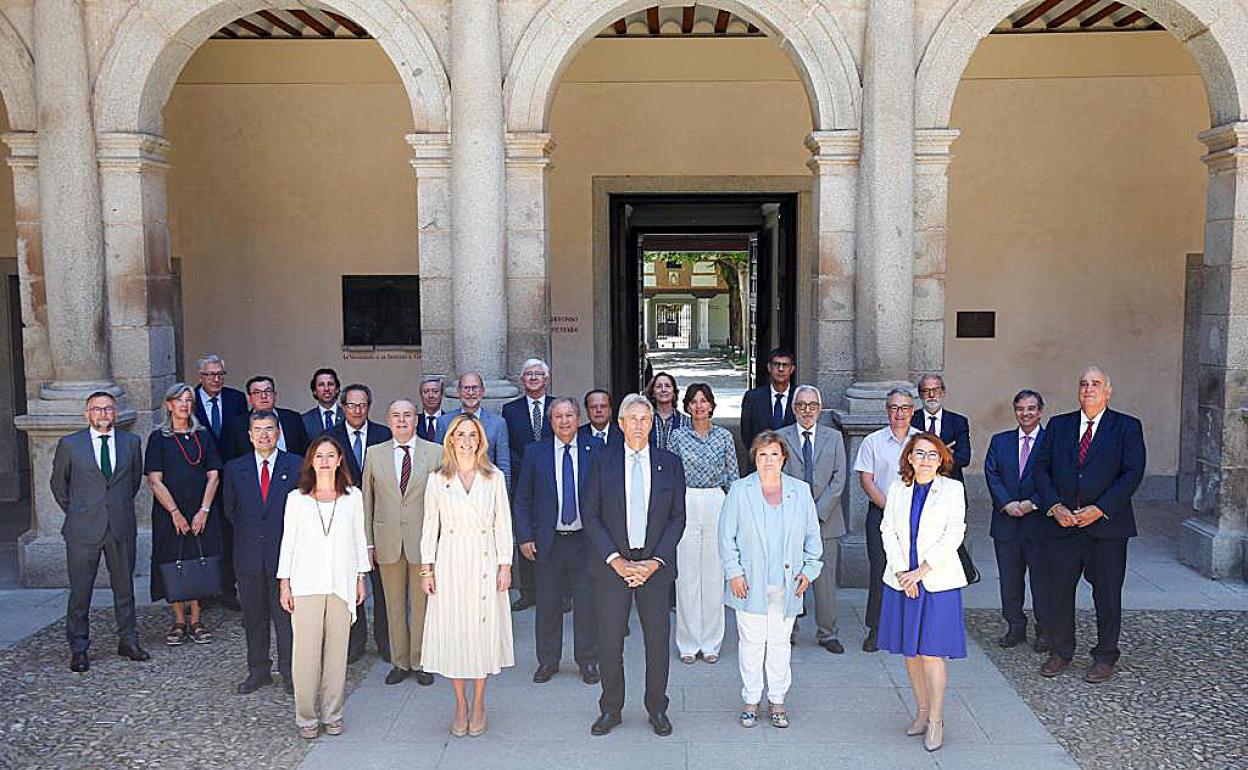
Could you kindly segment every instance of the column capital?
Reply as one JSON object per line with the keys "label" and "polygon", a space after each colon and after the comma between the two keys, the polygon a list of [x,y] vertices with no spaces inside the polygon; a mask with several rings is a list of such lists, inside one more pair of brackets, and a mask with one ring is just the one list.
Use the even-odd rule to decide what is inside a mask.
{"label": "column capital", "polygon": [[508,166],[534,166],[544,169],[550,162],[550,157],[555,145],[550,133],[544,132],[507,132],[505,136],[505,142],[506,162]]}
{"label": "column capital", "polygon": [[163,172],[169,169],[168,156],[172,145],[161,136],[139,132],[108,132],[97,135],[97,152],[99,167],[103,172],[116,171],[139,173],[153,170]]}
{"label": "column capital", "polygon": [[7,162],[11,168],[25,168],[32,169],[38,166],[38,146],[39,140],[37,132],[31,131],[19,131],[17,132],[5,132],[0,138],[9,148],[10,154]]}
{"label": "column capital", "polygon": [[1199,133],[1198,138],[1210,151],[1201,159],[1214,173],[1238,168],[1242,161],[1248,158],[1248,122],[1242,121],[1222,125]]}
{"label": "column capital", "polygon": [[808,159],[806,165],[817,173],[823,165],[858,165],[861,152],[861,133],[855,129],[844,129],[842,130],[814,131],[807,135],[804,142],[812,157]]}
{"label": "column capital", "polygon": [[445,176],[449,174],[451,158],[451,135],[447,133],[415,133],[404,136],[413,152],[410,162],[418,177],[429,176]]}
{"label": "column capital", "polygon": [[947,165],[953,160],[952,145],[960,135],[960,130],[948,128],[925,128],[915,130],[915,162],[919,165]]}

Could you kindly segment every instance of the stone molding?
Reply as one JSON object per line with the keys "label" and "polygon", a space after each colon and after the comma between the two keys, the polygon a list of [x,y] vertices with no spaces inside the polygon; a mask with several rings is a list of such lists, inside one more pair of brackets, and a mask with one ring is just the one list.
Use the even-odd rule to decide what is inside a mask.
{"label": "stone molding", "polygon": [[449,174],[451,151],[451,134],[439,132],[437,133],[414,133],[406,135],[405,139],[412,149],[413,155],[410,163],[419,175],[432,171],[443,170]]}
{"label": "stone molding", "polygon": [[37,131],[11,131],[0,135],[0,139],[9,147],[8,165],[12,168],[36,169],[38,164],[38,148],[39,140]]}
{"label": "stone molding", "polygon": [[805,163],[816,175],[824,172],[825,166],[859,166],[861,151],[861,133],[855,129],[838,130],[810,132],[804,140],[805,145],[812,155]]}
{"label": "stone molding", "polygon": [[509,169],[527,167],[545,169],[549,166],[551,161],[550,157],[556,145],[550,133],[544,132],[507,132],[505,136],[506,162]]}
{"label": "stone molding", "polygon": [[1217,174],[1240,169],[1244,166],[1244,161],[1248,156],[1248,122],[1241,121],[1227,124],[1210,129],[1198,134],[1198,139],[1209,151],[1201,160],[1207,165],[1211,174]]}
{"label": "stone molding", "polygon": [[957,129],[947,128],[921,128],[915,130],[915,161],[917,169],[921,171],[923,166],[936,165],[948,166],[953,161],[952,145],[959,138],[961,131]]}
{"label": "stone molding", "polygon": [[172,145],[162,137],[152,134],[137,132],[111,132],[97,135],[97,152],[100,169],[104,172],[115,171],[138,173],[153,171],[165,172],[169,170],[168,157]]}

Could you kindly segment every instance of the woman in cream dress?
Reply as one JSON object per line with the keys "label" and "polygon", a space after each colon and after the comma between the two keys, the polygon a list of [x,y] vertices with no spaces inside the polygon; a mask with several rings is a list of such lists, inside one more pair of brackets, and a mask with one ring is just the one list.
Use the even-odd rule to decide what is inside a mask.
{"label": "woman in cream dress", "polygon": [[[484,694],[487,676],[515,664],[509,598],[513,536],[505,476],[488,461],[488,445],[480,421],[469,415],[458,415],[448,425],[442,465],[430,475],[426,490],[421,548],[423,588],[428,598],[422,653],[423,669],[451,678],[456,698],[456,714],[450,731],[457,737],[469,734],[475,737],[485,732]],[[475,681],[471,715],[467,703],[467,680]]]}

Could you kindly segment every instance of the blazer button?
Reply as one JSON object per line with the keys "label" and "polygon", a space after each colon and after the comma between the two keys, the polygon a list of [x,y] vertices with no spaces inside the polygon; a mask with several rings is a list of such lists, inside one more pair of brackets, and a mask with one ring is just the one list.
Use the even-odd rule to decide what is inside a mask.
{"label": "blazer button", "polygon": [[783,565],[785,569],[789,569],[790,568],[790,564],[787,563]]}

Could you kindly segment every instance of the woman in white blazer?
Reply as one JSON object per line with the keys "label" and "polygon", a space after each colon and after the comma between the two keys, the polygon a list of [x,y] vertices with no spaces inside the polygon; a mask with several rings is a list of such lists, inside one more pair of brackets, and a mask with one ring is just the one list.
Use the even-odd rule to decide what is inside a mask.
{"label": "woman in white blazer", "polygon": [[945,658],[965,658],[966,648],[960,588],[968,584],[957,552],[965,533],[966,498],[961,482],[941,475],[953,467],[952,451],[936,436],[925,432],[912,435],[901,453],[901,478],[890,485],[880,530],[886,557],[879,634],[879,647],[905,656],[906,668],[919,712],[907,730],[907,735],[924,735],[925,749],[933,752],[943,744],[943,701],[947,678]]}

